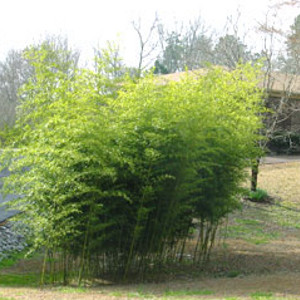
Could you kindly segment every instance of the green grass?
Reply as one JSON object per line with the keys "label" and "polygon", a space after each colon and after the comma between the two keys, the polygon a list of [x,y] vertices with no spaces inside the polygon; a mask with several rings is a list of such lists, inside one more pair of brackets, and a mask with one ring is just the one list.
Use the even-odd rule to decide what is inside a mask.
{"label": "green grass", "polygon": [[230,216],[230,221],[227,227],[227,232],[220,230],[221,235],[226,236],[230,238],[243,240],[251,244],[257,245],[266,244],[281,237],[285,233],[287,229],[300,230],[299,212],[300,208],[281,206],[281,204],[264,205],[260,204],[247,202],[241,211],[237,211]]}
{"label": "green grass", "polygon": [[36,274],[2,274],[4,275],[0,275],[0,287],[3,286],[8,287],[27,286],[33,287],[38,286],[39,280],[39,276]]}
{"label": "green grass", "polygon": [[268,216],[273,223],[278,225],[279,226],[285,228],[283,229],[292,228],[299,229],[300,227],[299,216],[299,212],[297,211],[292,209],[290,210],[283,207],[274,207],[270,213],[269,212]]}
{"label": "green grass", "polygon": [[268,242],[271,240],[277,239],[280,235],[280,233],[278,232],[268,232],[261,222],[260,222],[256,220],[248,220],[242,221],[239,219],[237,219],[238,221],[236,225],[229,225],[227,228],[227,236],[231,238],[239,238],[256,245],[269,243]]}
{"label": "green grass", "polygon": [[108,294],[109,296],[118,297],[122,297],[123,295],[123,293],[119,291],[114,291],[116,292],[112,292]]}
{"label": "green grass", "polygon": [[25,251],[21,251],[23,252],[19,252],[11,253],[9,257],[4,259],[0,261],[0,269],[4,268],[8,268],[14,266],[20,259],[24,258],[24,257],[26,253]]}
{"label": "green grass", "polygon": [[273,294],[270,292],[255,292],[250,295],[252,299],[257,299],[259,300],[268,299],[272,298]]}
{"label": "green grass", "polygon": [[251,225],[249,226],[254,225],[252,226],[261,225],[262,223],[262,221],[261,220],[251,219],[244,219],[236,218],[235,221],[236,223],[244,225]]}
{"label": "green grass", "polygon": [[296,209],[292,207],[285,207],[278,205],[263,205],[255,203],[247,203],[242,211],[238,211],[230,216],[230,222],[227,228],[227,232],[221,230],[221,234],[229,237],[230,238],[243,240],[251,244],[257,245],[266,244],[281,237],[288,230],[300,230],[299,211],[300,207]]}

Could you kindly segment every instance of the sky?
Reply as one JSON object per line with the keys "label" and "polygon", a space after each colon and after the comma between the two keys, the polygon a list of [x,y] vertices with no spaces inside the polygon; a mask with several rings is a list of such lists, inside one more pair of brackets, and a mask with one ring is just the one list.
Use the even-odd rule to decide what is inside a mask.
{"label": "sky", "polygon": [[[200,16],[206,26],[217,33],[222,31],[228,16],[236,16],[238,9],[241,14],[239,26],[243,34],[251,36],[255,33],[254,27],[265,18],[269,5],[273,5],[277,0],[187,0],[181,1],[169,0],[60,0],[0,0],[1,7],[0,30],[0,59],[4,58],[9,49],[21,49],[28,45],[39,41],[46,35],[56,34],[67,36],[71,45],[81,51],[85,60],[90,58],[94,47],[103,47],[107,40],[116,40],[121,44],[124,58],[133,66],[137,60],[137,49],[138,41],[137,36],[132,27],[132,21],[141,19],[142,30],[146,32],[153,20],[156,12],[164,24],[169,28],[182,21],[187,22]],[[281,26],[290,26],[294,18],[300,11],[300,6],[287,9],[283,8],[279,11],[280,19],[284,20]],[[252,38],[254,44],[258,41]]]}

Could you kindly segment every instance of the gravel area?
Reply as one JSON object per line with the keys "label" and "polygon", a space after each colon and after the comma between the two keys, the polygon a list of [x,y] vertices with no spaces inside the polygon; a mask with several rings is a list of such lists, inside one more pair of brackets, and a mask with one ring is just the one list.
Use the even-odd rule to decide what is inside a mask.
{"label": "gravel area", "polygon": [[20,233],[18,228],[18,224],[10,222],[7,222],[7,223],[1,226],[0,227],[0,261],[8,257],[10,253],[15,252],[21,251],[26,247],[26,243],[24,238],[22,234]]}

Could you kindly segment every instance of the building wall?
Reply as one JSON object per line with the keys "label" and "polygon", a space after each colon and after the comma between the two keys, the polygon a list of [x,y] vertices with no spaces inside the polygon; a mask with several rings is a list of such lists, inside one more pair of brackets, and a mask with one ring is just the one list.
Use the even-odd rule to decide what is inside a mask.
{"label": "building wall", "polygon": [[274,114],[270,113],[268,116],[269,120],[267,120],[268,126],[266,127],[270,127],[271,122],[272,123],[277,111],[281,109],[282,111],[277,117],[277,119],[275,131],[283,131],[296,133],[300,133],[300,99],[289,99],[283,100],[279,97],[269,97],[266,102],[269,109],[275,112]]}
{"label": "building wall", "polygon": [[293,100],[294,113],[292,114],[291,119],[291,131],[300,134],[300,100]]}

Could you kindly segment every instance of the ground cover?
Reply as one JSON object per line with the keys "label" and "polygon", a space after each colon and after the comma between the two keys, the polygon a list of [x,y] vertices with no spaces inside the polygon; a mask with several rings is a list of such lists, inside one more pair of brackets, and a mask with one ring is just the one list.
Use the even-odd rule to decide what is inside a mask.
{"label": "ground cover", "polygon": [[267,191],[275,199],[273,204],[261,204],[244,201],[240,210],[231,215],[221,228],[216,243],[216,247],[211,256],[211,260],[207,267],[205,272],[199,272],[198,268],[193,267],[187,254],[186,259],[187,267],[183,270],[178,270],[164,282],[124,285],[109,283],[104,285],[95,282],[89,288],[79,287],[49,287],[42,289],[32,286],[37,284],[38,259],[22,260],[13,267],[10,263],[0,269],[0,300],[9,299],[127,299],[153,298],[158,299],[224,299],[230,300],[255,299],[300,299],[300,162],[291,162],[262,166],[259,178],[259,187]]}

